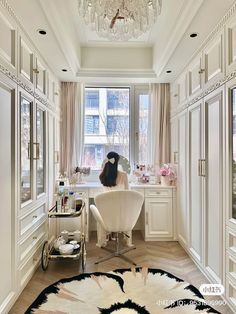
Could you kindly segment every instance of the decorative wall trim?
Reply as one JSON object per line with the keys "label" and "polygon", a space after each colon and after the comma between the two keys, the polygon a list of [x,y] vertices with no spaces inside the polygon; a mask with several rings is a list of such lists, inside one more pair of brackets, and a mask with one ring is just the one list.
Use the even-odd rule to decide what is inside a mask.
{"label": "decorative wall trim", "polygon": [[228,21],[236,12],[236,0],[227,12],[220,20],[213,29],[203,42],[191,57],[189,61],[177,75],[175,80],[171,83],[173,84],[176,80],[177,81],[180,75],[188,68],[190,64],[199,53],[204,50],[204,48],[207,44],[209,42],[219,33],[221,32]]}
{"label": "decorative wall trim", "polygon": [[44,105],[53,112],[55,113],[57,110],[56,108],[49,103],[46,99],[41,96],[36,92],[28,85],[25,83],[8,69],[0,63],[0,72],[16,83],[19,86],[31,95],[41,103]]}
{"label": "decorative wall trim", "polygon": [[171,110],[171,118],[172,118],[181,112],[185,109],[189,107],[200,100],[205,97],[212,92],[216,90],[223,85],[232,79],[236,77],[236,70],[235,70],[232,72],[223,78],[223,79],[212,85],[208,88],[207,89],[202,91],[199,95],[187,102],[187,104],[178,106],[178,107]]}

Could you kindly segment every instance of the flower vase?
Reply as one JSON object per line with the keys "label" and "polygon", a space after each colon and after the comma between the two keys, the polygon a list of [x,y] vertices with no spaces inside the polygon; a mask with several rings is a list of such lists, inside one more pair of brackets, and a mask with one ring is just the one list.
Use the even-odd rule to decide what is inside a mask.
{"label": "flower vase", "polygon": [[161,185],[164,186],[170,186],[170,181],[168,176],[161,176]]}

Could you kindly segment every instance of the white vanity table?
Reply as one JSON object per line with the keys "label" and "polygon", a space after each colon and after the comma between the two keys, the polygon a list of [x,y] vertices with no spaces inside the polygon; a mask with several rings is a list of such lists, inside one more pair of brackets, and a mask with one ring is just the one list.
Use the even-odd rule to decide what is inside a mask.
{"label": "white vanity table", "polygon": [[[144,184],[130,184],[130,188],[143,194],[145,198],[144,205],[135,228],[141,230],[145,241],[170,241],[176,239],[175,225],[176,217],[176,190],[174,186],[167,186]],[[94,220],[90,212],[89,207],[95,196],[99,193],[104,192],[102,185],[98,182],[89,182],[73,186],[69,188],[79,194],[83,198],[86,204],[86,211],[85,215],[86,227],[86,237],[88,241],[90,231],[95,230]],[[68,230],[71,228],[68,225],[64,227]]]}

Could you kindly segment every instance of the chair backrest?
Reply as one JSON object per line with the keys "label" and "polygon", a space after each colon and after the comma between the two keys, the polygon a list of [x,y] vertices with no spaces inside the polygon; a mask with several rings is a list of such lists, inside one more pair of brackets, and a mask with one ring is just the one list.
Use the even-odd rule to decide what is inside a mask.
{"label": "chair backrest", "polygon": [[100,214],[103,221],[103,225],[106,231],[111,232],[124,232],[132,230],[137,221],[138,217],[139,217],[144,199],[144,196],[140,193],[135,191],[125,190],[120,191],[110,191],[99,194],[95,197],[95,204]]}

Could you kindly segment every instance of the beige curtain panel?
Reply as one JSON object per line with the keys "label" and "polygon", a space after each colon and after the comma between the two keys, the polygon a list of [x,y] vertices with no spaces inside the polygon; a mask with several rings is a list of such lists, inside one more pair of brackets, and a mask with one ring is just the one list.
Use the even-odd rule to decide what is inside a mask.
{"label": "beige curtain panel", "polygon": [[150,154],[151,158],[150,163],[158,167],[159,167],[164,163],[170,162],[170,85],[165,83],[158,84],[150,84],[150,98],[151,102],[150,123]]}
{"label": "beige curtain panel", "polygon": [[81,91],[82,87],[81,84],[72,82],[61,82],[61,125],[60,132],[61,130],[60,159],[60,171],[63,175],[66,171],[66,173],[69,177],[73,171],[75,167],[81,164],[81,160],[83,143],[83,108],[82,95]]}

